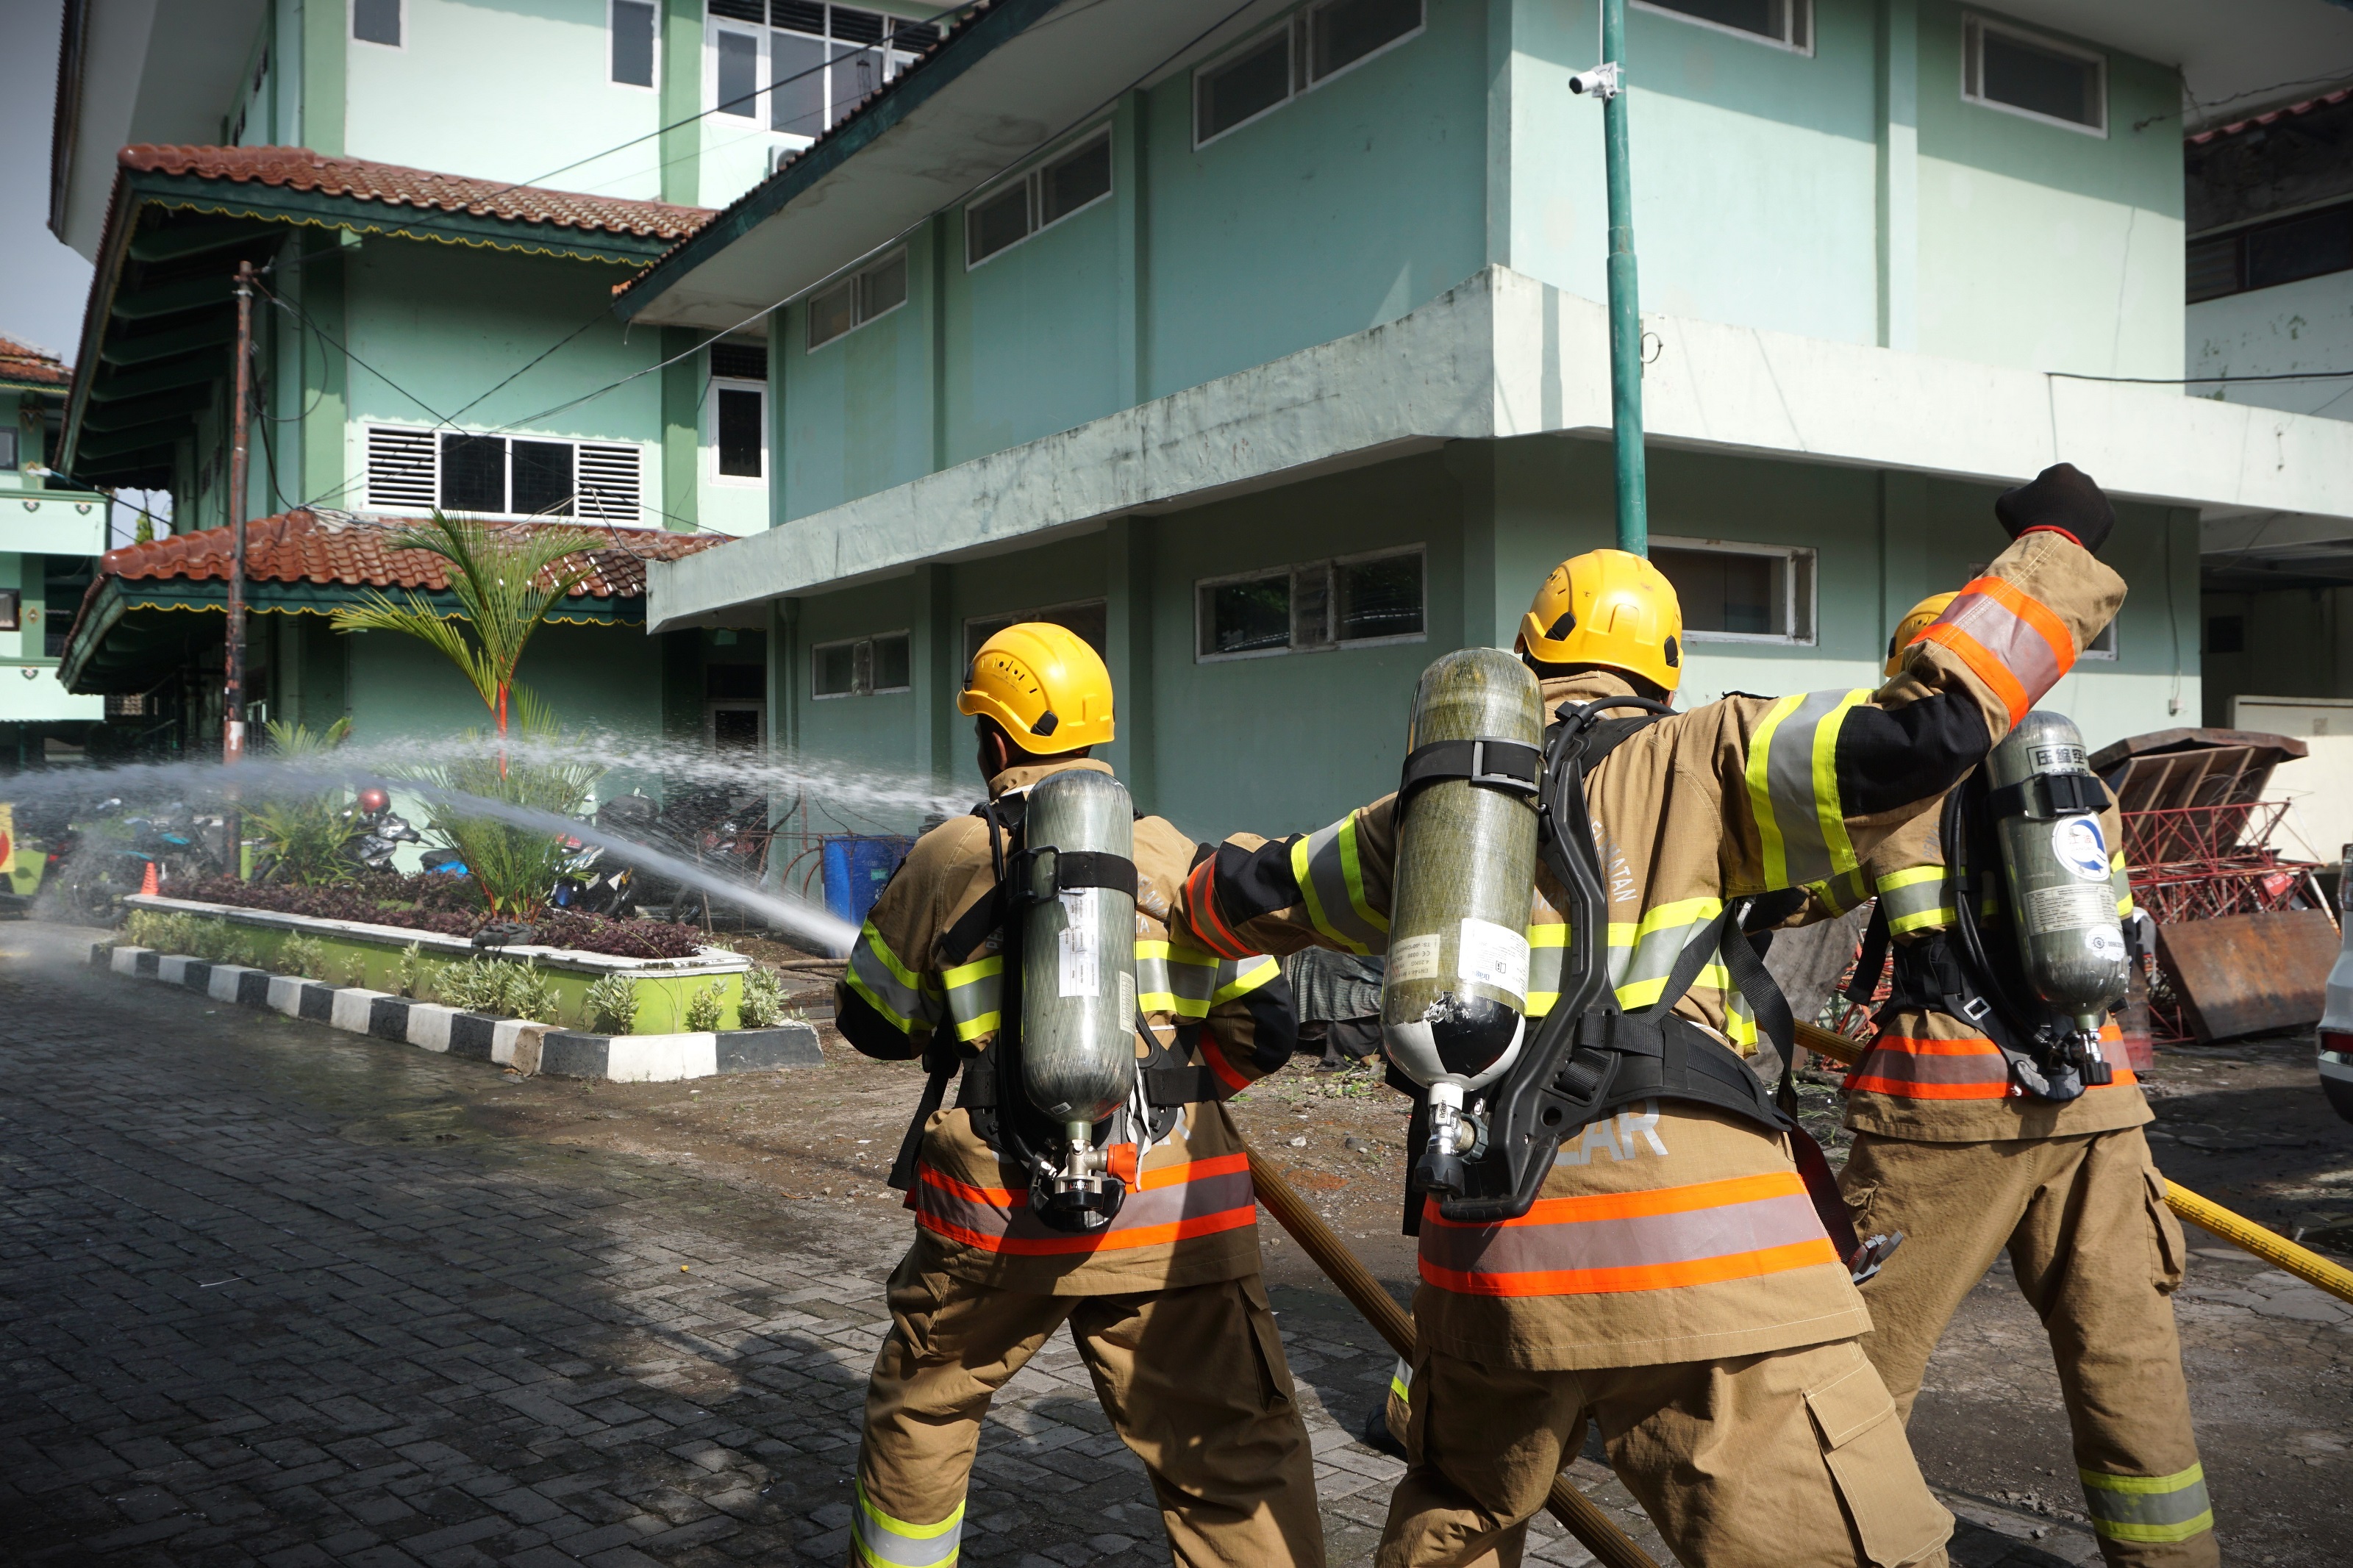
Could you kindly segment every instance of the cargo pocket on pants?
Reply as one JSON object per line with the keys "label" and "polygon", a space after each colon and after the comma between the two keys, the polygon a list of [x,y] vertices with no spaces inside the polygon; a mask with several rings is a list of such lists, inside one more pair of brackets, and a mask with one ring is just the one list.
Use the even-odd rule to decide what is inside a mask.
{"label": "cargo pocket on pants", "polygon": [[1947,1538],[1951,1519],[1926,1486],[1890,1397],[1875,1372],[1857,1350],[1852,1369],[1804,1394],[1833,1483],[1869,1563],[1885,1568],[1914,1562]]}
{"label": "cargo pocket on pants", "polygon": [[1291,1405],[1295,1392],[1271,1305],[1261,1279],[1252,1276],[1235,1282],[1241,1296],[1252,1349],[1257,1361],[1265,1407],[1271,1411]]}
{"label": "cargo pocket on pants", "polygon": [[2153,1167],[2147,1167],[2144,1173],[2153,1246],[2152,1276],[2154,1285],[2160,1293],[2170,1295],[2185,1278],[2186,1240],[2179,1221],[2165,1198],[2165,1178]]}

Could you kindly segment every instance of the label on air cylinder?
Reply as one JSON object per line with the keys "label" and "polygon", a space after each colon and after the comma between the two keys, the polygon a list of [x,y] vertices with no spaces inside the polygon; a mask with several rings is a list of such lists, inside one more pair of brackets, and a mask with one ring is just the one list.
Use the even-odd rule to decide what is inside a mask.
{"label": "label on air cylinder", "polygon": [[2111,876],[2109,854],[2097,818],[2081,816],[2063,818],[2052,826],[2051,844],[2054,856],[2073,875],[2084,880],[2107,882]]}
{"label": "label on air cylinder", "polygon": [[1059,894],[1068,923],[1059,934],[1059,993],[1063,998],[1096,998],[1102,994],[1102,957],[1096,933],[1100,923],[1097,904],[1103,889],[1090,889],[1067,890]]}
{"label": "label on air cylinder", "polygon": [[2109,887],[2078,883],[2042,889],[2026,896],[2026,918],[2029,933],[2037,935],[2095,926],[2105,927],[2115,923],[2114,896]]}
{"label": "label on air cylinder", "polygon": [[1524,1004],[1530,960],[1530,945],[1525,933],[1495,923],[1468,917],[1461,921],[1458,965],[1462,978],[1499,989]]}
{"label": "label on air cylinder", "polygon": [[2064,742],[2032,746],[2029,750],[2030,765],[2037,773],[2080,773],[2087,771],[2086,755],[2082,746]]}
{"label": "label on air cylinder", "polygon": [[2084,943],[2086,951],[2094,959],[2105,962],[2123,962],[2127,956],[2126,945],[2120,930],[2101,925],[2084,931]]}
{"label": "label on air cylinder", "polygon": [[1435,980],[1440,974],[1441,938],[1439,933],[1432,932],[1406,939],[1393,944],[1388,951],[1386,975],[1388,980],[1398,982]]}

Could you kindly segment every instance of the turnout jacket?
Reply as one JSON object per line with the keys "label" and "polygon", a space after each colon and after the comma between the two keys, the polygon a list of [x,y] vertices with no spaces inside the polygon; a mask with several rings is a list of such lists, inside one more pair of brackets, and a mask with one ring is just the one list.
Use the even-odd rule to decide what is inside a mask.
{"label": "turnout jacket", "polygon": [[[1775,700],[1735,694],[1629,736],[1588,774],[1587,794],[1609,911],[1609,972],[1622,1006],[1658,1001],[1679,951],[1733,899],[1776,889],[1816,888],[1853,871],[1888,834],[1936,802],[2062,675],[2123,601],[2123,581],[2068,538],[2034,532],[2015,542],[1945,613],[1940,638],[1915,645],[1903,672],[1877,690],[1821,691]],[[1731,1357],[1822,1342],[1866,1331],[1869,1315],[1813,1211],[1786,1141],[1694,1104],[1660,1100],[1594,1123],[1567,1139],[1530,1213],[1503,1225],[1455,1225],[1428,1204],[1422,1215],[1417,1321],[1436,1348],[1457,1357],[1535,1369],[1604,1368]],[[1313,834],[1275,840],[1236,835],[1188,878],[1179,920],[1213,952],[1289,952],[1309,945],[1385,952],[1396,839],[1392,795]],[[1529,1014],[1542,1016],[1556,1001],[1567,933],[1548,873],[1540,869],[1530,921]],[[1756,1034],[1720,962],[1711,963],[1673,1010],[1747,1051]],[[1618,676],[1593,672],[1544,684],[1546,708],[1629,692]]]}
{"label": "turnout jacket", "polygon": [[[1220,959],[1169,926],[1171,908],[1197,847],[1164,818],[1135,820],[1137,1004],[1158,1040],[1213,1074],[1219,1098],[1184,1105],[1168,1137],[1145,1148],[1114,1144],[1112,1160],[1130,1189],[1113,1224],[1094,1235],[1065,1235],[1029,1217],[1027,1171],[998,1158],[960,1104],[943,1107],[928,1120],[908,1205],[916,1218],[918,1266],[1014,1292],[1064,1295],[1126,1293],[1229,1280],[1259,1271],[1254,1192],[1243,1147],[1219,1100],[1287,1061],[1297,1037],[1287,986],[1273,958],[1249,953]],[[997,884],[987,822],[966,815],[924,833],[870,911],[836,991],[838,1027],[858,1050],[882,1059],[963,1058],[967,1080],[999,1029],[1000,939],[993,933],[967,952],[947,951],[951,928]],[[1063,768],[1112,771],[1100,762],[1018,765],[988,781],[991,799],[1004,801]]]}
{"label": "turnout jacket", "polygon": [[[1970,1142],[2046,1138],[2107,1131],[2144,1124],[2154,1118],[2117,1042],[2121,1034],[2113,1021],[2102,1029],[2103,1053],[2114,1070],[2113,1081],[2062,1104],[2013,1091],[2007,1060],[1983,1031],[1938,1007],[1906,1008],[1884,1014],[1868,1052],[1847,1074],[1845,1125],[1853,1131],[1918,1142]],[[1880,899],[1894,945],[1929,942],[1953,926],[1959,892],[1941,853],[1940,812],[1929,811],[1900,828],[1865,856],[1856,872],[1816,891],[1814,910],[1834,917],[1869,893]],[[2129,919],[2134,909],[2124,855],[2121,820],[2112,799],[2099,819],[2119,917]],[[1978,910],[1987,942],[2010,942],[2010,911],[1997,901]]]}

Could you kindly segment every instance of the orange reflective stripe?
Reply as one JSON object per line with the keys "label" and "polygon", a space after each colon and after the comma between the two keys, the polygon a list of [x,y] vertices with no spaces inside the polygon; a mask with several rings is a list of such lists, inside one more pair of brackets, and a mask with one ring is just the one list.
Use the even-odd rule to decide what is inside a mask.
{"label": "orange reflective stripe", "polygon": [[1202,944],[1221,958],[1237,961],[1254,955],[1251,947],[1227,926],[1216,909],[1214,885],[1215,857],[1214,853],[1188,876],[1187,895],[1187,924]]}
{"label": "orange reflective stripe", "polygon": [[1029,1215],[1027,1190],[974,1185],[923,1165],[911,1201],[920,1226],[947,1239],[987,1251],[1020,1256],[1070,1255],[1156,1246],[1254,1225],[1255,1199],[1246,1152],[1145,1170],[1109,1227],[1088,1235],[1072,1235],[1050,1230]]}
{"label": "orange reflective stripe", "polygon": [[1234,1068],[1226,1056],[1222,1043],[1203,1030],[1200,1054],[1205,1063],[1229,1094],[1247,1089],[1254,1079],[1242,1075]]}
{"label": "orange reflective stripe", "polygon": [[1914,640],[1933,641],[1949,649],[2001,700],[2014,724],[2068,672],[2075,659],[2074,642],[2066,626],[2042,604],[2003,579],[1988,576],[1972,580],[1943,614]]}
{"label": "orange reflective stripe", "polygon": [[[1848,1092],[1872,1092],[1896,1098],[1927,1100],[2000,1100],[2012,1095],[2009,1063],[1990,1038],[1929,1039],[1882,1035],[1849,1073],[1842,1087]],[[2110,1059],[2114,1077],[2109,1087],[2131,1085],[2138,1080],[2123,1060]],[[2119,1040],[2121,1033],[2112,1022],[2100,1032],[2103,1042]]]}
{"label": "orange reflective stripe", "polygon": [[1540,1199],[1522,1217],[1493,1226],[1448,1222],[1434,1202],[1426,1202],[1420,1237],[1419,1273],[1429,1284],[1464,1295],[1524,1296],[1609,1293],[1676,1288],[1764,1275],[1838,1261],[1798,1173],[1785,1171],[1637,1192]]}

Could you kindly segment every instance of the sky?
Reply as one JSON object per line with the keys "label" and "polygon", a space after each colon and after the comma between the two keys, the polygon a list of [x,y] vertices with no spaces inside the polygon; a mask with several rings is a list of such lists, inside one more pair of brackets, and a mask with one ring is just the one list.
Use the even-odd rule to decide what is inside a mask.
{"label": "sky", "polygon": [[69,359],[74,355],[91,272],[91,267],[56,238],[47,227],[52,112],[63,0],[6,0],[0,4],[0,143],[11,155],[0,159],[0,333]]}

